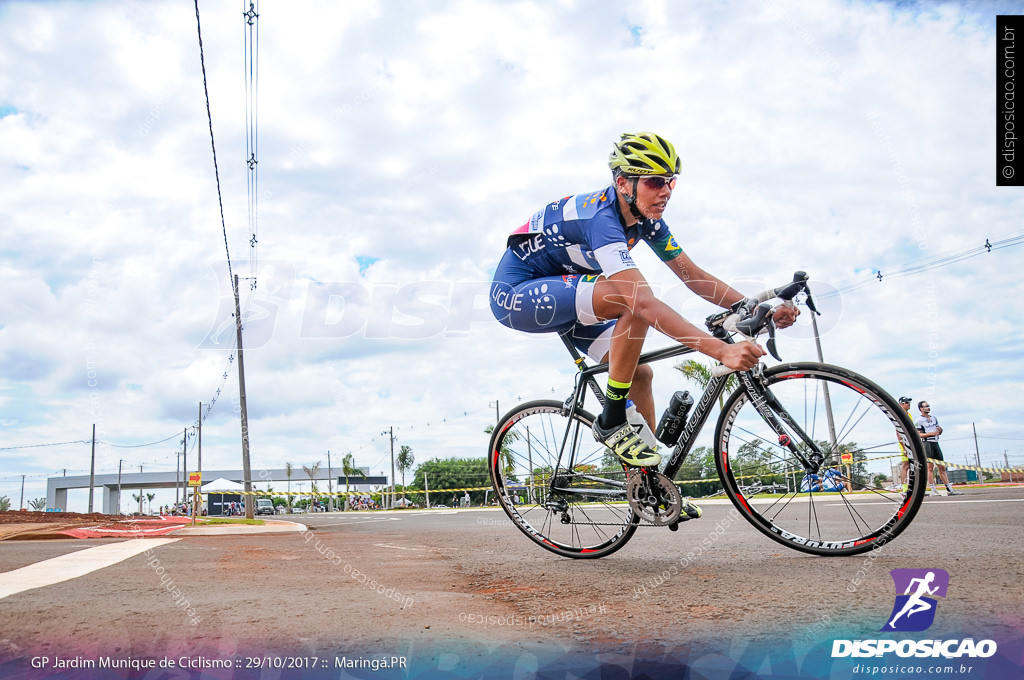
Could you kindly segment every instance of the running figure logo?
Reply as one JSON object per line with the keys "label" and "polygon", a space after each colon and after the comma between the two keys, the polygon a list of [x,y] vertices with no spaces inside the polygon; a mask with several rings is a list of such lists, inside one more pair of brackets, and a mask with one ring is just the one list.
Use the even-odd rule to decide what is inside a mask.
{"label": "running figure logo", "polygon": [[949,573],[942,569],[894,569],[890,573],[894,581],[897,594],[892,612],[887,623],[881,630],[909,632],[923,631],[930,627],[934,621],[938,601],[934,597],[945,597],[949,582]]}

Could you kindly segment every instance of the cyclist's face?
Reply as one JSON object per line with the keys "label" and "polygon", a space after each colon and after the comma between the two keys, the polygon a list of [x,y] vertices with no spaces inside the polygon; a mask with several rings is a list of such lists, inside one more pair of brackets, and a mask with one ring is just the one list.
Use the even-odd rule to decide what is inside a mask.
{"label": "cyclist's face", "polygon": [[646,217],[657,220],[662,218],[675,185],[675,178],[659,177],[642,178],[637,182],[636,197],[637,206]]}
{"label": "cyclist's face", "polygon": [[[655,176],[657,177],[636,178],[636,205],[644,216],[651,219],[660,219],[663,215],[668,202],[672,194],[676,181],[675,177]],[[626,194],[632,193],[633,177],[623,177],[617,179],[617,186],[620,191]]]}

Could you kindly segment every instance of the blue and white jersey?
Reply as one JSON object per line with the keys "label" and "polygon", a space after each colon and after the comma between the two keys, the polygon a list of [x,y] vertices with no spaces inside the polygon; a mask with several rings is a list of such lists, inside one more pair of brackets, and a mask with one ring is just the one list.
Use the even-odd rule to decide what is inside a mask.
{"label": "blue and white jersey", "polygon": [[670,261],[683,252],[662,220],[643,220],[630,227],[624,227],[613,185],[599,191],[562,198],[549,204],[532,216],[529,221],[514,231],[508,239],[508,246],[519,259],[533,269],[537,276],[549,276],[574,274],[611,276],[624,270],[636,268],[629,251],[640,241],[645,241],[663,261]]}

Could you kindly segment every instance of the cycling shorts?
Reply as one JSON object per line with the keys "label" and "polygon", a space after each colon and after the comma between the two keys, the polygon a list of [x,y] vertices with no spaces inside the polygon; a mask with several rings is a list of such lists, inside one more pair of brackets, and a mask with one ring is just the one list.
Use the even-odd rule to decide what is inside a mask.
{"label": "cycling shorts", "polygon": [[926,457],[932,459],[940,461],[944,461],[943,455],[939,446],[938,442],[929,440],[924,440]]}
{"label": "cycling shorts", "polygon": [[602,361],[609,350],[615,320],[601,321],[595,314],[593,308],[593,292],[598,275],[586,275],[540,276],[529,264],[522,262],[510,248],[505,253],[496,270],[489,292],[491,310],[497,320],[509,328],[530,333],[538,333],[572,331],[570,337],[577,348],[596,361]]}

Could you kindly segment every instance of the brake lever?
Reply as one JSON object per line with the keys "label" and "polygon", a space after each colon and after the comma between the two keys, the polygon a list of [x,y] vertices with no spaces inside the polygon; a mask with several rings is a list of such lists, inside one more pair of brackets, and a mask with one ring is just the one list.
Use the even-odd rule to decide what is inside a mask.
{"label": "brake lever", "polygon": [[766,343],[766,347],[772,356],[778,361],[782,361],[782,360],[777,351],[776,346],[776,327],[773,316],[768,316],[766,325],[769,338]]}
{"label": "brake lever", "polygon": [[809,287],[805,282],[803,289],[806,295],[805,303],[808,308],[815,314],[820,316],[821,314],[817,309],[813,301]]}

